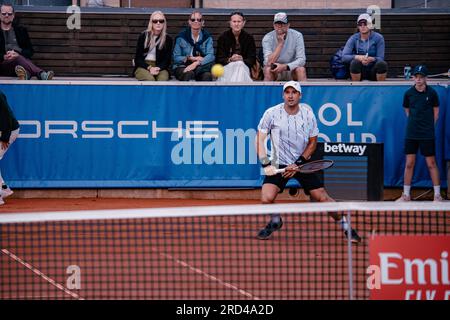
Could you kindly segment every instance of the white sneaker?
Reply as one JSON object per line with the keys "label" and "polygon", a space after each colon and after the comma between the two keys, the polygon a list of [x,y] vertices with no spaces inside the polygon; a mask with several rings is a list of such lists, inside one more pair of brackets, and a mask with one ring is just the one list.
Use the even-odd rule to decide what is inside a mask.
{"label": "white sneaker", "polygon": [[2,197],[0,194],[0,205],[2,205],[6,203],[4,202]]}
{"label": "white sneaker", "polygon": [[410,196],[408,196],[402,193],[401,197],[396,200],[396,202],[406,202],[411,201],[411,200]]}
{"label": "white sneaker", "polygon": [[2,188],[0,192],[1,196],[4,198],[6,198],[10,196],[14,193],[8,186],[6,189],[4,189]]}
{"label": "white sneaker", "polygon": [[433,203],[434,202],[442,202],[444,201],[441,195],[439,193],[438,195],[434,195]]}

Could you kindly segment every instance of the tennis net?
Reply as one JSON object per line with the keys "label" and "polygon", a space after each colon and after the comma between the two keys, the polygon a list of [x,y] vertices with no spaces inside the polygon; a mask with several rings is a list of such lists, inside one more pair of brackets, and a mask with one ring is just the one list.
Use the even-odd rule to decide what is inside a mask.
{"label": "tennis net", "polygon": [[[376,235],[450,235],[450,204],[421,202],[400,204],[389,202],[343,202],[339,203],[310,203],[144,209],[84,211],[11,214],[0,214],[1,231],[0,246],[0,299],[144,299],[167,300],[221,300],[254,299],[273,300],[326,299],[368,299],[371,293],[366,284],[369,261],[369,241]],[[257,232],[266,225],[271,213],[281,213],[284,224],[269,240],[256,239]],[[345,237],[341,226],[328,215],[332,211],[347,217],[348,223],[359,232],[363,242],[354,245]]]}

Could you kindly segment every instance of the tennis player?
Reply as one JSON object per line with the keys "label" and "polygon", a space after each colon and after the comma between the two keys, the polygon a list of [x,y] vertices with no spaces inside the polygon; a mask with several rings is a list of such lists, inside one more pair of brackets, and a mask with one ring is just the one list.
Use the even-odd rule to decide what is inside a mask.
{"label": "tennis player", "polygon": [[[263,182],[261,194],[261,200],[263,204],[269,204],[274,202],[278,193],[282,193],[288,181],[292,178],[296,179],[310,196],[313,201],[324,202],[331,202],[336,201],[328,195],[320,178],[317,173],[306,174],[297,172],[295,167],[309,161],[317,146],[318,130],[316,118],[310,107],[299,104],[302,94],[300,83],[291,80],[283,85],[283,96],[284,102],[267,109],[259,123],[256,145],[257,153],[266,176]],[[259,231],[257,237],[262,240],[269,239],[273,232],[282,228],[283,222],[279,213],[274,213],[266,227]],[[330,215],[342,228],[347,238],[349,226],[345,218],[334,211]],[[269,159],[265,146],[265,141],[270,136],[271,146],[271,159]],[[360,242],[361,238],[353,228],[351,234],[352,242]],[[276,173],[277,167],[286,169],[285,173]]]}

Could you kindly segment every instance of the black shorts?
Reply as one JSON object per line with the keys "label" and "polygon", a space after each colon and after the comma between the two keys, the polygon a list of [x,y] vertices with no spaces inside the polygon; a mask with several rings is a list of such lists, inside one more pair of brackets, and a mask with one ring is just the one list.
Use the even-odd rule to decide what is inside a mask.
{"label": "black shorts", "polygon": [[406,155],[411,154],[416,154],[420,147],[421,154],[426,157],[433,156],[435,156],[435,140],[433,139],[420,140],[412,139],[405,139],[404,151]]}
{"label": "black shorts", "polygon": [[387,63],[384,61],[379,61],[374,64],[373,63],[367,66],[365,66],[359,61],[355,59],[353,59],[350,64],[350,72],[356,74],[361,74],[361,80],[370,80],[375,81],[377,80],[376,75],[378,74],[382,74],[387,73],[387,68],[388,70]]}
{"label": "black shorts", "polygon": [[[263,184],[269,183],[278,186],[280,190],[279,193],[282,193],[284,190],[286,185],[290,179],[296,179],[301,185],[305,191],[306,194],[309,194],[309,191],[320,188],[324,187],[323,181],[321,178],[319,173],[309,173],[311,174],[299,173],[298,172],[291,178],[283,178],[281,173],[271,176],[266,176],[263,182]],[[281,169],[286,166],[280,166]]]}

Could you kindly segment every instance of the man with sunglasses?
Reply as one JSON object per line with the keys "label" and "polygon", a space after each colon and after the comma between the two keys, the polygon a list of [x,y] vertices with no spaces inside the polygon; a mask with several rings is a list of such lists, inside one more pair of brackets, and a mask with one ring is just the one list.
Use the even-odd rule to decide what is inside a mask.
{"label": "man with sunglasses", "polygon": [[375,81],[383,81],[386,79],[388,66],[384,60],[385,50],[385,44],[384,37],[380,34],[372,30],[373,28],[372,20],[369,14],[361,14],[357,19],[358,32],[351,36],[348,40],[343,50],[343,62],[350,65],[350,72],[352,81],[370,80]]}
{"label": "man with sunglasses", "polygon": [[27,80],[34,76],[41,80],[51,80],[53,77],[53,71],[46,72],[31,62],[30,59],[34,52],[26,28],[13,23],[14,19],[14,7],[10,4],[2,4],[0,10],[1,8],[0,20],[1,24],[0,41],[0,76],[17,76],[21,80]]}
{"label": "man with sunglasses", "polygon": [[201,12],[197,11],[193,11],[188,21],[189,27],[179,33],[176,39],[173,54],[173,68],[176,78],[181,81],[188,81],[192,80],[203,81],[212,81],[211,67],[214,63],[215,59],[212,37],[209,32],[203,29],[204,23]]}
{"label": "man with sunglasses", "polygon": [[275,13],[273,24],[274,30],[266,34],[262,40],[262,44],[264,59],[264,81],[271,81],[292,80],[301,81],[306,81],[307,77],[305,68],[306,60],[303,35],[299,32],[290,28],[287,15],[283,12]]}

